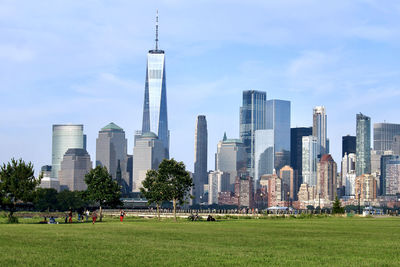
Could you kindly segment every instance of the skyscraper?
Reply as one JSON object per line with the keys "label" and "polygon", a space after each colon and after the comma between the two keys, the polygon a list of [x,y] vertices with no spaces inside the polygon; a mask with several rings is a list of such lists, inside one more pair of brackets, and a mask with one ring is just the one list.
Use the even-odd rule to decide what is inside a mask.
{"label": "skyscraper", "polygon": [[86,174],[91,170],[92,166],[92,162],[89,155],[85,149],[79,148],[70,148],[64,155],[62,162],[61,162],[59,174],[60,190],[81,191],[86,190],[87,186],[84,180]]}
{"label": "skyscraper", "polygon": [[158,169],[159,165],[163,159],[165,154],[165,150],[162,143],[158,138],[156,134],[149,132],[143,133],[137,132],[135,136],[134,150],[133,155],[133,181],[132,192],[140,192],[140,188],[142,187],[142,183],[146,176],[147,171],[153,169]]}
{"label": "skyscraper", "polygon": [[279,169],[286,165],[290,164],[290,101],[280,100],[273,99],[266,101],[266,129],[270,129],[273,130],[274,144],[274,167],[278,173]]}
{"label": "skyscraper", "polygon": [[[380,169],[381,171],[379,179],[380,186],[379,187],[380,190],[379,195],[386,195],[387,193],[386,188],[387,190],[388,184],[387,186],[388,178],[387,173],[388,169],[387,167],[389,163],[398,162],[400,161],[400,156],[398,155],[382,155],[380,159]],[[392,169],[391,175],[396,174]]]}
{"label": "skyscraper", "polygon": [[383,151],[393,150],[393,146],[394,138],[395,136],[400,135],[400,124],[386,123],[374,123],[373,128],[373,144],[374,150],[375,150],[379,153],[383,154],[385,152]]}
{"label": "skyscraper", "polygon": [[59,191],[60,187],[59,180],[56,178],[52,178],[51,175],[51,169],[52,169],[51,165],[46,165],[41,167],[41,173],[43,176],[41,180],[41,182],[39,186],[41,188],[52,188],[58,191]]}
{"label": "skyscraper", "polygon": [[336,181],[337,169],[337,165],[333,159],[330,154],[324,154],[321,158],[320,162],[318,162],[317,167],[317,192],[321,198],[332,201],[335,197],[337,185]]}
{"label": "skyscraper", "polygon": [[294,200],[297,196],[298,185],[295,184],[293,167],[292,169],[288,164],[280,169],[280,174],[279,176],[282,180],[282,190],[283,198],[288,201],[290,200]]}
{"label": "skyscraper", "polygon": [[[294,171],[294,175],[296,182],[294,183],[298,185],[296,189],[296,193],[299,188],[299,186],[303,183],[302,174],[302,137],[304,136],[308,136],[312,135],[312,127],[300,127],[296,128],[291,128],[291,132],[290,139],[291,137],[290,156],[290,165],[293,169]],[[296,195],[297,197],[297,192]]]}
{"label": "skyscraper", "polygon": [[214,204],[218,204],[218,196],[219,192],[225,192],[230,191],[230,187],[229,174],[216,170],[218,171],[211,171],[208,175],[208,204],[210,205]]}
{"label": "skyscraper", "polygon": [[105,166],[113,178],[113,179],[117,179],[117,171],[118,163],[119,161],[121,172],[121,177],[124,182],[123,186],[125,192],[129,186],[129,177],[127,171],[127,140],[125,137],[125,133],[122,128],[121,128],[112,122],[105,126],[99,131],[99,135],[96,141],[96,166]]}
{"label": "skyscraper", "polygon": [[345,153],[344,157],[342,158],[341,173],[341,186],[346,186],[346,178],[349,173],[355,173],[355,169],[356,155],[355,153],[351,153],[349,154]]}
{"label": "skyscraper", "polygon": [[[274,160],[275,156],[274,149],[274,129],[264,129],[262,130],[255,130],[255,150],[254,163],[255,161],[254,168],[254,181],[257,186],[259,180],[262,175],[269,174],[274,174]],[[256,186],[253,188],[257,189]]]}
{"label": "skyscraper", "polygon": [[327,118],[326,111],[324,106],[316,106],[313,110],[313,136],[317,137],[318,148],[318,155],[322,155],[327,153],[329,151],[327,139]]}
{"label": "skyscraper", "polygon": [[316,174],[317,168],[317,163],[318,141],[317,137],[313,136],[303,136],[302,139],[302,169],[303,183],[305,183],[309,185],[310,186],[316,186],[317,182],[317,172]]}
{"label": "skyscraper", "polygon": [[385,181],[385,185],[384,192],[385,190],[385,195],[398,195],[400,192],[400,160],[398,159],[396,160],[392,160],[388,161],[386,165]]}
{"label": "skyscraper", "polygon": [[247,168],[250,176],[254,178],[254,168],[255,164],[254,160],[255,146],[255,131],[261,129],[266,129],[266,92],[264,92],[253,90],[243,91],[243,99],[242,106],[240,109],[240,137],[246,149],[247,155]]}
{"label": "skyscraper", "polygon": [[359,176],[363,174],[371,174],[371,150],[370,152],[371,144],[370,146],[371,138],[371,121],[370,117],[364,115],[361,113],[356,115],[356,175]]}
{"label": "skyscraper", "polygon": [[169,159],[169,132],[168,127],[167,104],[166,79],[165,70],[165,52],[158,49],[158,14],[157,12],[156,25],[156,41],[154,50],[149,50],[147,57],[146,79],[145,86],[143,116],[142,133],[152,132],[156,134],[163,145],[165,152],[165,157]]}
{"label": "skyscraper", "polygon": [[82,148],[86,149],[84,142],[85,137],[83,134],[83,124],[60,124],[58,125],[53,125],[52,146],[52,167],[51,178],[58,178],[60,167],[61,162],[64,156],[68,149],[73,148]]}
{"label": "skyscraper", "polygon": [[207,162],[207,150],[208,140],[207,123],[205,115],[199,115],[196,120],[195,137],[195,143],[194,148],[195,152],[194,159],[194,197],[195,195],[194,204],[200,204],[204,193],[204,185],[208,183]]}
{"label": "skyscraper", "polygon": [[349,154],[352,153],[356,153],[356,136],[353,136],[347,135],[342,137],[342,157],[344,157],[345,153]]}
{"label": "skyscraper", "polygon": [[230,183],[230,187],[229,191],[233,192],[235,183],[239,170],[243,170],[247,166],[246,164],[247,156],[244,145],[240,139],[228,139],[225,134],[222,140],[217,144],[217,152],[215,156],[215,169],[223,172],[229,174]]}

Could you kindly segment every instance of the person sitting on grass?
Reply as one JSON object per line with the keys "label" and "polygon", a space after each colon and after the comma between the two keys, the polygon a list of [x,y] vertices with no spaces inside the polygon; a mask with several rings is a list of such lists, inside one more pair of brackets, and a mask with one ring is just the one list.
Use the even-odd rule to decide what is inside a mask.
{"label": "person sitting on grass", "polygon": [[49,220],[49,224],[57,224],[54,217],[52,215]]}
{"label": "person sitting on grass", "polygon": [[211,215],[208,215],[207,220],[208,221],[215,221],[215,217],[214,219]]}

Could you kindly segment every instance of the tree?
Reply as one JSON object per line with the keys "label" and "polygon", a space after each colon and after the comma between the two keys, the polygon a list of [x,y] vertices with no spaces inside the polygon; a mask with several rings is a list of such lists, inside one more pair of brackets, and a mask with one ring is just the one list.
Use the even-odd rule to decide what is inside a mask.
{"label": "tree", "polygon": [[102,207],[105,205],[115,207],[122,205],[122,203],[120,199],[121,195],[121,189],[117,182],[113,180],[106,167],[98,166],[96,168],[92,169],[89,173],[85,175],[85,181],[88,187],[85,194],[86,198],[90,200],[94,201],[98,203],[100,207],[100,221],[102,221]]}
{"label": "tree", "polygon": [[56,190],[52,188],[38,188],[35,193],[33,201],[34,206],[35,210],[42,211],[48,210],[48,211],[52,210],[56,210],[58,206],[57,195],[58,195],[57,190]]}
{"label": "tree", "polygon": [[165,191],[165,200],[172,201],[173,203],[174,219],[176,222],[176,205],[178,201],[180,205],[183,204],[185,198],[193,185],[193,181],[188,171],[186,171],[185,166],[183,162],[178,162],[173,159],[164,159],[160,164],[158,169],[158,173],[160,177],[166,184],[164,189]]}
{"label": "tree", "polygon": [[345,212],[344,208],[342,207],[339,199],[337,195],[335,196],[335,200],[333,204],[332,211],[333,214],[344,214]]}
{"label": "tree", "polygon": [[142,183],[143,187],[140,190],[142,194],[148,201],[148,205],[155,203],[157,208],[158,221],[160,218],[160,206],[164,200],[167,200],[167,182],[165,176],[161,176],[158,171],[154,170],[148,170],[146,174],[146,178]]}
{"label": "tree", "polygon": [[57,209],[61,211],[74,210],[78,210],[88,205],[88,201],[85,201],[85,197],[84,195],[85,191],[74,191],[64,190],[57,194]]}
{"label": "tree", "polygon": [[22,159],[16,160],[11,158],[11,162],[2,165],[0,169],[0,196],[2,205],[8,207],[10,212],[8,216],[8,221],[11,222],[17,222],[17,221],[13,214],[16,210],[17,202],[27,202],[32,200],[33,198],[36,187],[40,184],[40,182],[42,175],[37,178],[34,177],[34,171],[32,163],[30,161],[27,165]]}

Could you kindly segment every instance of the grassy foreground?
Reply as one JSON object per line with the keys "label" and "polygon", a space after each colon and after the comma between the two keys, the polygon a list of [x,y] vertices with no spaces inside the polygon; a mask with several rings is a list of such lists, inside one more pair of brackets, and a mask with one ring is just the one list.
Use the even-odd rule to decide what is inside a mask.
{"label": "grassy foreground", "polygon": [[400,219],[394,218],[324,218],[302,219],[269,219],[229,220],[213,222],[193,222],[181,221],[177,223],[166,221],[159,222],[151,219],[130,219],[122,223],[114,219],[106,218],[104,223],[95,223],[47,225],[33,224],[31,220],[24,224],[0,224],[0,266],[30,265],[48,265],[106,266],[117,265],[140,266],[217,266],[221,265],[226,266],[240,265],[244,266],[279,265],[304,266],[400,266]]}

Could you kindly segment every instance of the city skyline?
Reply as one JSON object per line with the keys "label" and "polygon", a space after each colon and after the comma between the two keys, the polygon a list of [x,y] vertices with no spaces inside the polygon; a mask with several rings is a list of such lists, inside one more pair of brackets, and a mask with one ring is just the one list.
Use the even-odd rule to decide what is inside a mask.
{"label": "city skyline", "polygon": [[[244,6],[237,4],[230,6],[208,3],[216,8],[212,12],[196,4],[165,2],[144,6],[115,4],[110,11],[105,3],[95,7],[97,14],[75,14],[77,10],[89,11],[91,6],[68,4],[48,5],[43,12],[42,6],[26,3],[3,5],[5,34],[0,39],[3,88],[0,93],[4,101],[3,112],[9,116],[1,116],[2,134],[0,162],[7,162],[12,156],[33,162],[37,171],[43,165],[51,164],[51,125],[70,122],[84,125],[89,155],[94,159],[97,133],[105,125],[113,121],[125,130],[128,141],[128,151],[132,151],[135,130],[141,129],[146,51],[154,45],[154,20],[157,4],[160,11],[160,46],[168,52],[168,89],[169,127],[171,131],[171,157],[184,161],[188,169],[193,170],[193,124],[198,113],[207,115],[209,133],[208,154],[209,169],[213,169],[213,156],[221,136],[226,131],[228,136],[238,139],[241,96],[244,90],[258,90],[267,92],[268,99],[280,99],[292,101],[291,127],[312,127],[312,109],[318,105],[325,105],[328,116],[328,135],[331,151],[336,162],[340,162],[342,136],[355,134],[355,114],[361,111],[371,117],[371,123],[384,122],[397,123],[395,99],[400,93],[397,89],[399,68],[396,59],[398,45],[396,3],[379,6],[374,1],[364,4],[347,3],[340,1],[321,7],[317,2],[311,1],[305,4],[251,3]],[[324,30],[310,26],[324,14],[332,20],[340,14],[343,22],[333,27],[323,22]],[[287,14],[287,10],[300,9],[306,13],[307,7],[319,14],[308,17],[303,15]],[[298,26],[304,30],[302,37],[295,33]],[[43,14],[43,20],[31,14]],[[191,17],[186,14],[185,10],[192,10]],[[251,13],[254,20],[246,20]],[[232,53],[237,56],[233,59],[228,55]],[[220,16],[225,7],[229,10]],[[204,26],[198,25],[199,20],[204,22]],[[314,43],[317,38],[325,40]],[[107,18],[103,22],[101,14]],[[359,7],[364,11],[362,16]]]}

